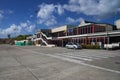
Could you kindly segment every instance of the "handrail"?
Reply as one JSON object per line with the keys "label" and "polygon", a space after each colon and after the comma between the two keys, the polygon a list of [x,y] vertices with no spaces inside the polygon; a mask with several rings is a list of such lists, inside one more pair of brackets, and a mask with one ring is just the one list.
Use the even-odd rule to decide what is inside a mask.
{"label": "handrail", "polygon": [[41,33],[46,39],[47,37],[42,31]]}
{"label": "handrail", "polygon": [[44,40],[41,38],[36,38],[38,39],[34,39],[34,41],[38,40],[42,40],[42,42],[43,42],[47,45],[49,44]]}
{"label": "handrail", "polygon": [[42,43],[43,41],[46,45],[47,46],[48,45],[47,40],[48,40],[47,36],[43,33],[41,31],[42,37],[41,36]]}
{"label": "handrail", "polygon": [[48,37],[42,32],[40,33],[47,39],[52,39],[52,37]]}
{"label": "handrail", "polygon": [[42,42],[44,42],[46,45],[47,47],[48,43],[46,41],[41,38]]}
{"label": "handrail", "polygon": [[41,38],[42,42],[43,42],[47,45],[45,46],[54,47],[56,45],[50,44],[49,45],[47,40],[49,39],[52,39],[52,37],[47,37],[42,31],[41,34]]}
{"label": "handrail", "polygon": [[46,37],[42,35],[41,37],[44,41],[48,42],[48,38],[47,40]]}

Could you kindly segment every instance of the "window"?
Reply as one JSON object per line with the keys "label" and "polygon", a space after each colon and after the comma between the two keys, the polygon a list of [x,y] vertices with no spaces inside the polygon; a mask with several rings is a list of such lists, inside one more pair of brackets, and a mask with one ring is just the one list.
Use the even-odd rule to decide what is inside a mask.
{"label": "window", "polygon": [[90,33],[91,29],[90,28],[92,27],[88,26],[88,33]]}
{"label": "window", "polygon": [[37,38],[40,38],[40,34],[37,34]]}
{"label": "window", "polygon": [[70,28],[68,30],[68,35],[73,35],[73,30],[74,29]]}

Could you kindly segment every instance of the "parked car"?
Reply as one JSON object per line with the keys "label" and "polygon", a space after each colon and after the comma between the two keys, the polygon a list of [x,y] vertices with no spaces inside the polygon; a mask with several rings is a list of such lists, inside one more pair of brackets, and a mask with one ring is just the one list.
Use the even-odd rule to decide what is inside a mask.
{"label": "parked car", "polygon": [[117,43],[105,44],[104,43],[104,48],[107,49],[120,49],[120,43],[119,42]]}
{"label": "parked car", "polygon": [[68,42],[65,47],[69,49],[81,49],[82,48],[80,44],[78,43]]}

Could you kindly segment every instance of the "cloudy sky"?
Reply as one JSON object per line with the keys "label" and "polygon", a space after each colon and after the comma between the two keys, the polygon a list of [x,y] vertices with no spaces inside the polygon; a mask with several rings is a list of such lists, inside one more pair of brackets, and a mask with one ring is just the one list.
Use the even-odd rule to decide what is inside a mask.
{"label": "cloudy sky", "polygon": [[96,22],[114,24],[114,23],[115,20],[120,19],[120,0],[0,0],[0,38],[3,37],[7,37],[7,34],[11,34],[12,37],[16,36],[20,34],[32,34],[34,33],[36,29],[47,28],[52,28],[67,24],[79,24],[81,20],[84,20]]}

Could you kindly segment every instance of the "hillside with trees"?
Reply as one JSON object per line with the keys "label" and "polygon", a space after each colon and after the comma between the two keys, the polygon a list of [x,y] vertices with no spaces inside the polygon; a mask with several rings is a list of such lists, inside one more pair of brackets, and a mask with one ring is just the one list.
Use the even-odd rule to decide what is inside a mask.
{"label": "hillside with trees", "polygon": [[29,36],[31,36],[31,34],[27,35],[18,35],[17,37],[11,38],[11,35],[8,34],[8,38],[0,38],[0,44],[7,44],[14,43],[15,39],[16,40],[20,41],[18,40],[24,40]]}

